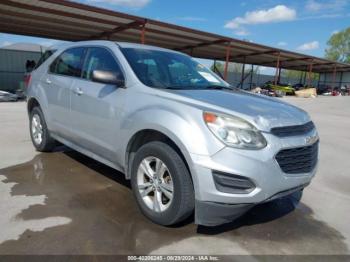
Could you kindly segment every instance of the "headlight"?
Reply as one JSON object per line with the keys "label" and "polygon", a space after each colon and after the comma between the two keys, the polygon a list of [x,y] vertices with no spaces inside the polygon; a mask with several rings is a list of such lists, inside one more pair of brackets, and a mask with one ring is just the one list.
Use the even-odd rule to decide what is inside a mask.
{"label": "headlight", "polygon": [[260,149],[266,147],[267,143],[261,132],[245,120],[232,116],[211,113],[209,112],[204,112],[203,117],[205,122],[214,135],[227,145],[233,147],[237,148],[250,149]]}

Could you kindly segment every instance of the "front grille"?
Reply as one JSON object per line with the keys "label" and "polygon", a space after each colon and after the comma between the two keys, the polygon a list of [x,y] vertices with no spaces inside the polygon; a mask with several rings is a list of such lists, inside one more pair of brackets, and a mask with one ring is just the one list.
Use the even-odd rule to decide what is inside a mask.
{"label": "front grille", "polygon": [[279,165],[283,172],[290,174],[294,174],[305,173],[311,172],[315,167],[317,163],[318,155],[318,146],[319,142],[318,141],[312,145],[301,147],[281,150],[275,157]]}
{"label": "front grille", "polygon": [[281,127],[276,127],[271,129],[271,133],[279,137],[283,137],[294,136],[303,135],[311,131],[315,128],[314,123],[311,121],[307,123],[302,125],[287,126]]}

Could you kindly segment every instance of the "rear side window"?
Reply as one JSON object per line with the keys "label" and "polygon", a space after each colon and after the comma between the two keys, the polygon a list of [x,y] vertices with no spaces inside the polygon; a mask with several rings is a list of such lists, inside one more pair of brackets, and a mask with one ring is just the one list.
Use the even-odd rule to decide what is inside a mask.
{"label": "rear side window", "polygon": [[89,48],[88,50],[83,69],[83,78],[90,80],[92,79],[92,74],[94,70],[109,71],[119,74],[121,76],[123,75],[121,70],[116,60],[109,51],[104,48],[100,48],[96,47],[97,48]]}
{"label": "rear side window", "polygon": [[46,61],[49,57],[57,51],[55,50],[48,50],[43,53],[35,67],[35,69],[37,68]]}
{"label": "rear side window", "polygon": [[84,57],[85,48],[82,48],[78,47],[80,48],[75,48],[69,49],[65,51],[58,57],[55,60],[50,66],[50,72],[56,74],[69,76],[76,77],[81,77],[83,59]]}

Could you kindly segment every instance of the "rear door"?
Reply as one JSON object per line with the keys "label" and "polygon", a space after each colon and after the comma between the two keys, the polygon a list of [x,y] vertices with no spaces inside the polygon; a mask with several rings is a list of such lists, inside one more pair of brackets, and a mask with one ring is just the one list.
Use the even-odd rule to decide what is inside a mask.
{"label": "rear door", "polygon": [[41,80],[45,88],[45,93],[47,97],[50,122],[52,131],[65,138],[68,139],[71,134],[71,121],[70,117],[71,95],[71,89],[75,78],[79,78],[81,75],[82,67],[85,51],[87,49],[79,47],[80,48],[75,48],[67,49],[54,60],[50,66],[48,72]]}
{"label": "rear door", "polygon": [[109,49],[102,47],[90,47],[87,51],[82,73],[82,78],[74,81],[72,88],[71,108],[72,124],[72,130],[74,134],[74,142],[80,146],[112,162],[115,162],[118,149],[118,139],[120,122],[120,118],[124,104],[124,98],[126,93],[124,88],[118,88],[114,85],[94,82],[92,80],[92,74],[93,70],[112,71],[123,76],[123,73],[117,59]]}

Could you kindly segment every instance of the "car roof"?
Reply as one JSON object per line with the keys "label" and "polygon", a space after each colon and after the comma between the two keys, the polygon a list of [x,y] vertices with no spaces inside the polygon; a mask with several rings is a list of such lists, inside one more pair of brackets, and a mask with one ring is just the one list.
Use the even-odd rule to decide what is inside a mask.
{"label": "car roof", "polygon": [[63,43],[54,45],[48,48],[47,50],[56,50],[60,49],[60,50],[69,48],[82,46],[89,45],[104,45],[108,44],[113,43],[120,47],[121,48],[133,48],[149,50],[153,50],[169,52],[175,53],[182,54],[187,56],[187,54],[172,50],[155,46],[126,42],[116,42],[104,40],[91,40],[89,41],[82,41],[67,43]]}
{"label": "car roof", "polygon": [[117,45],[122,48],[131,48],[144,49],[151,50],[166,51],[168,52],[181,53],[170,49],[163,48],[155,46],[143,44],[134,43],[126,42],[116,42]]}

